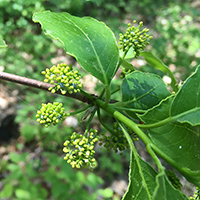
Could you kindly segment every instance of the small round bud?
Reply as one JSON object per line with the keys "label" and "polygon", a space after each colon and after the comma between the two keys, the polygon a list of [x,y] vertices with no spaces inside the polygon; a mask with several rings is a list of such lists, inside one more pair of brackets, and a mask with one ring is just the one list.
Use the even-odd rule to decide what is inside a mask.
{"label": "small round bud", "polygon": [[[145,28],[143,30],[139,30],[143,27],[143,22],[140,22],[138,27],[132,26],[132,28],[130,23],[129,23],[125,34],[120,34],[119,43],[119,49],[122,49],[122,51],[126,52],[132,47],[134,51],[134,56],[137,58],[140,54],[141,50],[142,52],[146,46],[147,45],[149,44],[148,40],[153,38],[152,37],[152,36],[147,35],[146,33],[149,32],[149,29]],[[137,23],[136,22],[134,19],[133,24]]]}
{"label": "small round bud", "polygon": [[87,137],[76,133],[75,131],[70,138],[70,140],[65,141],[63,151],[66,154],[64,158],[68,162],[70,159],[70,165],[74,168],[79,168],[83,167],[84,168],[88,168],[92,166],[96,161],[94,157],[95,151],[93,150],[94,148],[94,143],[97,142],[98,142],[97,130],[93,129],[90,129],[90,130]]}
{"label": "small round bud", "polygon": [[42,104],[41,110],[37,111],[36,118],[37,116],[37,121],[41,123],[41,124],[45,124],[45,127],[47,127],[51,125],[51,124],[55,125],[59,123],[59,121],[63,122],[66,116],[66,112],[65,114],[64,109],[62,106],[62,103],[54,102],[53,104],[51,103],[46,104]]}
{"label": "small round bud", "polygon": [[74,93],[79,92],[82,87],[82,85],[80,81],[80,77],[81,77],[78,71],[78,70],[73,71],[73,69],[72,65],[67,66],[67,64],[65,64],[61,63],[56,66],[55,65],[50,68],[51,69],[46,69],[46,71],[42,71],[41,73],[46,76],[45,77],[44,82],[48,82],[55,85],[54,87],[50,87],[49,90],[53,93],[60,90],[63,95],[67,93],[68,91],[70,94]]}

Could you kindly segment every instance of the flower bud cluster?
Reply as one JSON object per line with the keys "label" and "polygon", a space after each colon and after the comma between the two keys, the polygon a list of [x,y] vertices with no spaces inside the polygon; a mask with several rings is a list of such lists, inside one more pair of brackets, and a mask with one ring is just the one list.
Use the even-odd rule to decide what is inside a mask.
{"label": "flower bud cluster", "polygon": [[51,69],[46,69],[46,71],[42,71],[42,74],[46,76],[45,77],[44,82],[48,82],[55,85],[54,87],[50,87],[49,90],[53,93],[60,90],[62,94],[66,94],[67,90],[70,94],[74,93],[79,92],[82,87],[80,80],[81,75],[79,74],[78,70],[74,71],[72,65],[67,66],[67,64],[62,63],[55,66],[55,65],[50,68]]}
{"label": "flower bud cluster", "polygon": [[176,189],[181,190],[182,185],[179,178],[177,177],[174,171],[170,170],[165,170],[165,172],[169,180]]}
{"label": "flower bud cluster", "polygon": [[59,123],[59,121],[63,122],[66,116],[66,112],[65,114],[64,109],[62,106],[62,103],[55,102],[52,104],[53,103],[43,104],[42,105],[41,109],[37,111],[36,117],[39,118],[36,120],[42,124],[45,124],[46,127],[50,126],[51,124],[55,125]]}
{"label": "flower bud cluster", "polygon": [[120,78],[124,79],[122,78],[124,78],[132,72],[134,71],[130,69],[124,69],[121,73]]}
{"label": "flower bud cluster", "polygon": [[70,139],[71,140],[66,140],[64,144],[63,152],[66,153],[64,160],[68,160],[67,161],[72,167],[73,168],[93,168],[95,165],[96,161],[94,157],[95,152],[94,149],[94,144],[98,141],[97,130],[93,129],[90,129],[89,134],[87,137],[84,136],[76,133],[76,132],[73,133]]}
{"label": "flower bud cluster", "polygon": [[[147,44],[148,46],[149,42],[148,40],[153,38],[153,37],[148,35],[149,29],[145,28],[143,30],[139,30],[143,27],[143,22],[140,22],[138,27],[132,26],[132,28],[130,23],[129,23],[125,34],[120,34],[119,43],[119,48],[122,49],[123,52],[126,52],[127,51],[132,47],[134,51],[134,56],[137,58],[140,54],[141,51],[143,51]],[[136,22],[134,19],[133,24],[137,23]]]}
{"label": "flower bud cluster", "polygon": [[[98,145],[103,145],[108,151],[112,149],[117,153],[119,151],[123,151],[130,148],[127,140],[123,132],[119,126],[117,122],[113,123],[113,134],[109,135],[104,135],[98,140],[102,142]],[[127,131],[130,135],[133,141],[134,142],[139,140],[132,130],[128,127],[126,127]],[[123,153],[120,153],[120,155],[123,155]]]}

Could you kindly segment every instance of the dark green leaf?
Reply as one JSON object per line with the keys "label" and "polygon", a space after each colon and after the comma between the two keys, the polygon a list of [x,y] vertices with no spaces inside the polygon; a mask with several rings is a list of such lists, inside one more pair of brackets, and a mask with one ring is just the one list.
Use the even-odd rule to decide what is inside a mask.
{"label": "dark green leaf", "polygon": [[174,188],[167,178],[164,172],[162,172],[158,174],[156,178],[157,184],[154,194],[152,199],[155,200],[172,200],[173,197],[173,200],[184,200],[188,199],[185,195],[178,190]]}
{"label": "dark green leaf", "polygon": [[[182,168],[188,169],[188,173],[183,174],[189,181],[197,185],[200,185],[200,150],[199,145],[200,147],[199,126],[192,126],[187,123],[181,123],[175,118],[170,118],[170,107],[173,101],[174,96],[171,96],[152,109],[147,111],[144,115],[140,116],[145,124],[156,124],[157,122],[157,127],[155,126],[149,129],[149,135],[152,141],[158,148],[162,150],[162,152],[168,156],[173,160],[174,164]],[[163,123],[166,119],[168,120],[172,119],[172,121],[168,121],[168,123]],[[194,176],[189,170],[197,173]],[[178,103],[181,105],[181,102]]]}
{"label": "dark green leaf", "polygon": [[151,108],[156,105],[163,99],[170,95],[170,93],[167,89],[165,84],[162,79],[158,76],[153,74],[136,71],[132,73],[125,77],[122,83],[121,87],[122,95],[122,99],[124,107],[128,107],[130,108],[146,110]]}
{"label": "dark green leaf", "polygon": [[67,53],[76,58],[82,68],[100,80],[104,84],[109,86],[110,82],[115,74],[117,69],[117,65],[119,58],[119,52],[116,40],[113,33],[105,24],[94,19],[90,17],[85,17],[81,18],[73,16],[67,13],[55,13],[48,11],[44,11],[46,12],[35,14],[33,17],[34,22],[38,22],[41,23],[43,29],[46,34],[49,35],[55,39],[58,39],[63,45]]}
{"label": "dark green leaf", "polygon": [[142,160],[138,154],[135,154],[135,156],[132,155],[131,158],[129,180],[129,184],[128,189],[126,193],[123,198],[123,200],[139,200],[139,199],[143,200],[148,200],[152,199],[152,197],[154,190],[156,186],[156,182],[155,180],[157,173],[149,164]]}

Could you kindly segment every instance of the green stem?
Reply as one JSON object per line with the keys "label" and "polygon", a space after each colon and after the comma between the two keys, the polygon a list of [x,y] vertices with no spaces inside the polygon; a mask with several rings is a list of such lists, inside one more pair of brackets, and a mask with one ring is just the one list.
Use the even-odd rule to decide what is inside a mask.
{"label": "green stem", "polygon": [[170,84],[174,92],[177,92],[178,90],[178,85],[176,80],[173,74],[170,69],[169,68],[166,69],[169,69],[168,72],[169,75],[171,79],[171,84]]}
{"label": "green stem", "polygon": [[112,95],[119,91],[120,89],[120,87],[111,92],[111,96]]}
{"label": "green stem", "polygon": [[81,89],[80,88],[80,92],[88,98],[93,101],[94,101],[94,97],[92,97],[92,96]]}
{"label": "green stem", "polygon": [[163,159],[176,169],[181,173],[187,177],[188,175],[193,176],[198,175],[200,174],[199,172],[191,171],[190,170],[186,168],[182,168],[181,166],[168,156],[155,145],[152,142],[146,134],[139,128],[137,124],[136,124],[131,120],[119,112],[109,105],[103,106],[104,104],[104,102],[100,100],[97,99],[96,102],[100,107],[108,113],[110,114],[118,120],[122,122],[132,129],[138,136],[146,145],[150,145],[154,152]]}
{"label": "green stem", "polygon": [[146,147],[148,152],[154,160],[155,161],[158,168],[159,172],[163,172],[165,168],[163,167],[159,159],[152,149],[151,146],[151,144],[147,144]]}
{"label": "green stem", "polygon": [[146,111],[145,110],[135,109],[128,108],[122,107],[112,106],[113,108],[117,110],[130,111],[137,113],[145,113]]}
{"label": "green stem", "polygon": [[89,121],[88,119],[85,131],[85,136],[86,138],[89,130],[89,128],[90,124],[96,112],[97,108],[98,107],[96,107],[89,118]]}
{"label": "green stem", "polygon": [[113,131],[113,130],[110,129],[102,120],[100,113],[100,109],[98,107],[97,113],[99,121],[105,129],[109,131],[111,134],[115,135]]}
{"label": "green stem", "polygon": [[180,118],[185,116],[191,113],[192,112],[198,111],[199,110],[198,108],[194,108],[194,109],[183,112],[174,116],[169,116],[169,117],[162,120],[158,122],[151,124],[139,124],[138,127],[147,129],[151,128],[155,128],[166,124],[167,123],[168,123],[178,120],[176,119],[180,119]]}
{"label": "green stem", "polygon": [[171,121],[173,121],[171,117],[170,117],[168,118],[167,118],[163,120],[153,124],[138,124],[138,127],[146,129],[155,128],[163,125],[170,122]]}
{"label": "green stem", "polygon": [[103,96],[105,92],[105,88],[104,88],[98,98],[101,99],[102,99]]}
{"label": "green stem", "polygon": [[124,52],[123,57],[120,58],[117,68],[118,69],[122,63],[125,58],[125,57],[127,54],[129,50],[128,48],[128,50]]}
{"label": "green stem", "polygon": [[106,98],[105,105],[107,105],[109,103],[111,95],[110,86],[111,85],[107,85],[106,87],[105,85],[106,94]]}
{"label": "green stem", "polygon": [[73,112],[67,113],[67,116],[70,116],[78,114],[86,110],[90,107],[91,107],[91,105],[87,105],[87,106],[81,109],[79,109]]}
{"label": "green stem", "polygon": [[131,150],[132,150],[135,156],[136,150],[134,146],[133,142],[129,134],[124,127],[123,124],[121,124],[118,120],[118,123],[124,134],[129,144]]}

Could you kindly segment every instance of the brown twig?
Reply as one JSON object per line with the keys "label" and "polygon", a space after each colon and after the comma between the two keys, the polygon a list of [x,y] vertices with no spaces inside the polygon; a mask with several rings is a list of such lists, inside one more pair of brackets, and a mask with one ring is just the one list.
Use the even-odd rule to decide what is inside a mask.
{"label": "brown twig", "polygon": [[[54,85],[47,83],[46,83],[36,80],[24,77],[12,74],[4,72],[0,72],[0,79],[1,79],[12,82],[20,84],[25,85],[36,88],[48,91],[49,92],[51,92],[47,89],[50,87],[54,87]],[[81,93],[75,93],[69,94],[68,92],[63,96],[65,96],[76,99],[83,102],[90,104],[92,102],[92,98],[94,98],[94,95],[91,95],[91,98],[89,98],[83,94]],[[56,93],[62,95],[58,90]]]}

